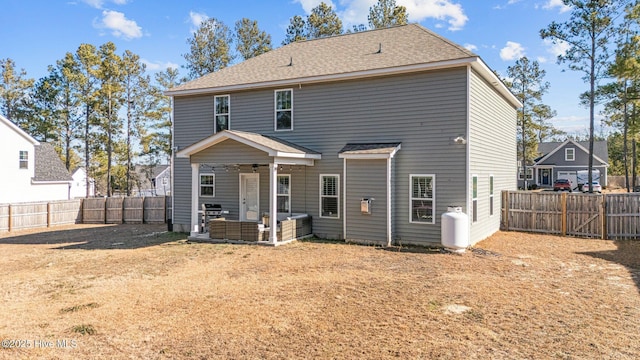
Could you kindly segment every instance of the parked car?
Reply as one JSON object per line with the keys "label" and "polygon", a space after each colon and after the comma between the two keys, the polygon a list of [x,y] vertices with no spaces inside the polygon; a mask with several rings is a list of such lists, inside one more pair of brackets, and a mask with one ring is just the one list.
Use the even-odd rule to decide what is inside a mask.
{"label": "parked car", "polygon": [[[602,188],[598,181],[592,181],[592,184],[593,192],[601,193],[602,192]],[[589,190],[589,184],[587,183],[582,186],[582,192],[588,192]]]}
{"label": "parked car", "polygon": [[558,179],[554,182],[553,189],[555,191],[559,191],[568,190],[566,191],[572,192],[572,184],[570,180],[568,179]]}

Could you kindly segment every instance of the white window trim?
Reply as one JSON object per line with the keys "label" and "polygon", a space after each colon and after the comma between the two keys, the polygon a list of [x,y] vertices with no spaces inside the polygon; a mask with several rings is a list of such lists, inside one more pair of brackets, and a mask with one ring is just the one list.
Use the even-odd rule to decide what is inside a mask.
{"label": "white window trim", "polygon": [[[29,152],[25,150],[20,150],[19,153],[19,169],[24,170],[28,170],[29,168]],[[23,159],[22,156],[23,152],[25,154],[26,158],[27,159]],[[25,163],[25,165],[23,168],[23,163]]]}
{"label": "white window trim", "polygon": [[[340,174],[320,174],[319,177],[319,217],[327,219],[340,219]],[[333,217],[327,216],[322,216],[322,201],[323,197],[336,197],[337,201],[337,216]],[[337,177],[336,190],[336,196],[327,196],[323,195],[323,177]]]}
{"label": "white window trim", "polygon": [[[213,126],[214,130],[214,134],[217,133],[217,116],[220,115],[227,115],[227,129],[231,130],[231,118],[230,114],[231,108],[230,99],[230,95],[217,95],[215,96],[214,97],[214,122]],[[216,113],[216,99],[218,98],[222,98],[224,97],[228,98],[227,99],[228,109],[228,113],[219,113],[221,114]]]}
{"label": "white window trim", "polygon": [[[533,169],[532,167],[527,167],[527,174],[529,174],[529,172],[531,176],[530,177],[527,175],[527,180],[533,180],[534,176]],[[524,168],[520,167],[518,170],[518,179],[520,180],[524,180],[524,178],[522,170]]]}
{"label": "white window trim", "polygon": [[[471,185],[471,205],[472,203],[471,212],[472,212],[471,217],[472,223],[477,223],[479,218],[478,213],[479,205],[478,200],[479,188],[479,184],[478,175],[476,174],[472,174]],[[474,195],[474,178],[476,186],[475,190],[475,198]],[[475,210],[473,204],[475,200],[476,203]]]}
{"label": "white window trim", "polygon": [[493,174],[489,174],[489,202],[490,200],[489,209],[489,215],[490,217],[494,216],[495,210],[494,198],[495,188],[495,178]]}
{"label": "white window trim", "polygon": [[[276,192],[277,192],[276,197],[276,199],[281,196],[287,196],[288,208],[289,209],[288,214],[290,215],[292,211],[291,204],[291,192],[292,194],[291,187],[291,175],[289,174],[279,174],[278,173],[277,178],[284,177],[288,178],[288,193],[285,194],[278,191],[279,187],[277,187]],[[277,181],[278,186],[279,185],[279,181]]]}
{"label": "white window trim", "polygon": [[[274,90],[274,131],[293,131],[294,129],[294,95],[293,88],[288,88],[284,89],[278,89]],[[291,109],[290,107],[291,115],[291,127],[287,129],[278,129],[277,126],[277,114],[279,110],[278,108],[277,110],[277,96],[278,92],[282,92],[285,91],[290,91],[291,93]]]}
{"label": "white window trim", "polygon": [[[565,148],[565,161],[575,161],[575,148]],[[571,154],[571,156],[568,155]]]}
{"label": "white window trim", "polygon": [[[200,173],[199,176],[199,185],[198,190],[199,188],[199,194],[197,194],[201,197],[211,198],[215,197],[216,189],[216,182],[215,173]],[[213,188],[212,195],[202,195],[202,187],[204,186]],[[211,185],[207,184],[203,185],[202,182],[202,176],[212,176],[212,180],[213,180]]]}
{"label": "white window trim", "polygon": [[[415,224],[420,224],[431,225],[435,224],[435,217],[436,201],[436,178],[435,174],[410,174],[409,177],[409,222]],[[432,219],[430,222],[420,221],[413,221],[413,192],[413,177],[432,177],[432,198],[430,199],[432,203]],[[415,198],[415,200],[430,200],[423,198]]]}

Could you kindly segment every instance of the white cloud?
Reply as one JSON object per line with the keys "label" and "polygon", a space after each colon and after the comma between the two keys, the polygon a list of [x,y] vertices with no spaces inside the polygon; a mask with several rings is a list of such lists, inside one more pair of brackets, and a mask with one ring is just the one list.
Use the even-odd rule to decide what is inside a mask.
{"label": "white cloud", "polygon": [[478,48],[476,45],[470,44],[464,44],[464,48],[465,48],[470,51],[473,52],[479,49]]}
{"label": "white cloud", "polygon": [[515,60],[520,58],[525,55],[524,49],[521,44],[512,41],[508,41],[505,47],[500,50],[500,56],[502,60],[507,61]]}
{"label": "white cloud", "polygon": [[323,2],[328,5],[332,7],[335,11],[336,10],[336,6],[335,5],[332,1],[328,0],[294,0],[294,3],[299,3],[302,7],[306,14],[310,14],[312,9],[316,7],[321,3]]}
{"label": "white cloud", "polygon": [[[461,5],[454,2],[456,0],[396,0],[396,5],[406,7],[410,22],[420,22],[429,18],[447,22],[449,31],[461,30],[468,20]],[[340,4],[344,9],[338,13],[343,21],[345,28],[349,28],[353,25],[362,24],[368,24],[368,19],[369,9],[377,3],[377,0],[340,0]],[[306,13],[310,13],[311,9],[319,4],[322,0],[294,0],[302,5]],[[442,24],[436,24],[435,27],[440,28],[445,26]]]}
{"label": "white cloud", "polygon": [[502,10],[507,8],[509,6],[517,3],[523,0],[508,0],[506,5],[498,5],[494,6],[494,9],[498,10]]}
{"label": "white cloud", "polygon": [[397,0],[395,4],[407,7],[410,22],[420,22],[425,19],[432,18],[437,20],[446,21],[449,25],[448,30],[453,31],[461,30],[468,20],[461,5],[452,1],[454,0]]}
{"label": "white cloud", "polygon": [[571,7],[564,4],[562,0],[549,0],[543,5],[543,9],[552,10],[556,8],[559,8],[559,12],[562,13],[566,12],[571,10]]}
{"label": "white cloud", "polygon": [[537,61],[541,64],[547,63],[548,61],[548,59],[546,57],[540,56],[538,58],[537,56]]}
{"label": "white cloud", "polygon": [[558,41],[554,43],[554,41],[550,39],[546,39],[545,38],[544,43],[547,48],[547,51],[557,57],[561,55],[565,55],[567,50],[570,48],[569,44],[563,41]]}
{"label": "white cloud", "polygon": [[192,25],[196,28],[200,26],[202,22],[206,21],[209,18],[207,14],[190,11],[189,14],[190,21]]}
{"label": "white cloud", "polygon": [[153,62],[145,59],[141,59],[141,62],[145,64],[146,65],[146,69],[153,72],[154,71],[163,71],[168,68],[179,69],[179,65],[171,62],[164,62],[164,63],[159,61]]}
{"label": "white cloud", "polygon": [[[104,4],[107,0],[81,0],[88,5],[97,9],[102,9]],[[114,4],[119,5],[123,5],[127,4],[128,0],[111,0]]]}
{"label": "white cloud", "polygon": [[117,37],[121,37],[128,40],[142,37],[142,28],[133,20],[127,19],[123,13],[109,10],[104,10],[102,13],[103,16],[101,21],[93,26],[100,28],[105,28],[111,30],[112,34]]}

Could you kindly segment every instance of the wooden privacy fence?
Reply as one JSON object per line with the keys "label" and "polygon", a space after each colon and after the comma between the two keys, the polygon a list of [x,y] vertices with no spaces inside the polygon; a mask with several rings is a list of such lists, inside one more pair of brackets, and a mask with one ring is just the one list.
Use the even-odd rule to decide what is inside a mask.
{"label": "wooden privacy fence", "polygon": [[73,224],[81,221],[79,210],[82,202],[81,198],[74,200],[9,204],[0,204],[0,232],[60,225]]}
{"label": "wooden privacy fence", "polygon": [[159,197],[121,197],[84,199],[82,210],[83,218],[83,223],[106,223],[110,224],[131,223],[165,223],[171,207],[170,197],[161,196]]}
{"label": "wooden privacy fence", "polygon": [[502,191],[502,206],[501,229],[506,230],[525,231],[593,238],[612,239],[640,239],[640,193],[606,194],[556,193],[540,192]]}
{"label": "wooden privacy fence", "polygon": [[62,201],[4,204],[0,204],[0,232],[46,227],[78,223],[104,224],[137,223],[165,223],[170,216],[171,210],[171,201],[170,197],[161,196],[159,197],[92,198]]}

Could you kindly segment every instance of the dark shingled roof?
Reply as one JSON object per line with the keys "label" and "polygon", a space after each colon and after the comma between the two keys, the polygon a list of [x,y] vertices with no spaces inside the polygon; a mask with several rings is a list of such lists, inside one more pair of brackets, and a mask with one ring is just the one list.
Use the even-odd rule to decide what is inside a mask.
{"label": "dark shingled roof", "polygon": [[273,81],[313,78],[318,76],[335,75],[421,64],[473,58],[477,55],[458,45],[417,24],[406,25],[296,42],[286,45],[240,63],[203,76],[199,78],[170,89],[169,94],[184,91],[203,89],[210,89],[241,84],[258,84]]}
{"label": "dark shingled roof", "polygon": [[350,143],[347,144],[338,152],[342,154],[346,153],[353,154],[387,154],[396,151],[398,147],[402,143],[396,142],[392,143],[360,143],[362,144]]}
{"label": "dark shingled roof", "polygon": [[34,155],[35,159],[35,172],[34,181],[72,181],[71,175],[60,159],[53,146],[47,143],[40,143],[40,145],[35,145]]}

